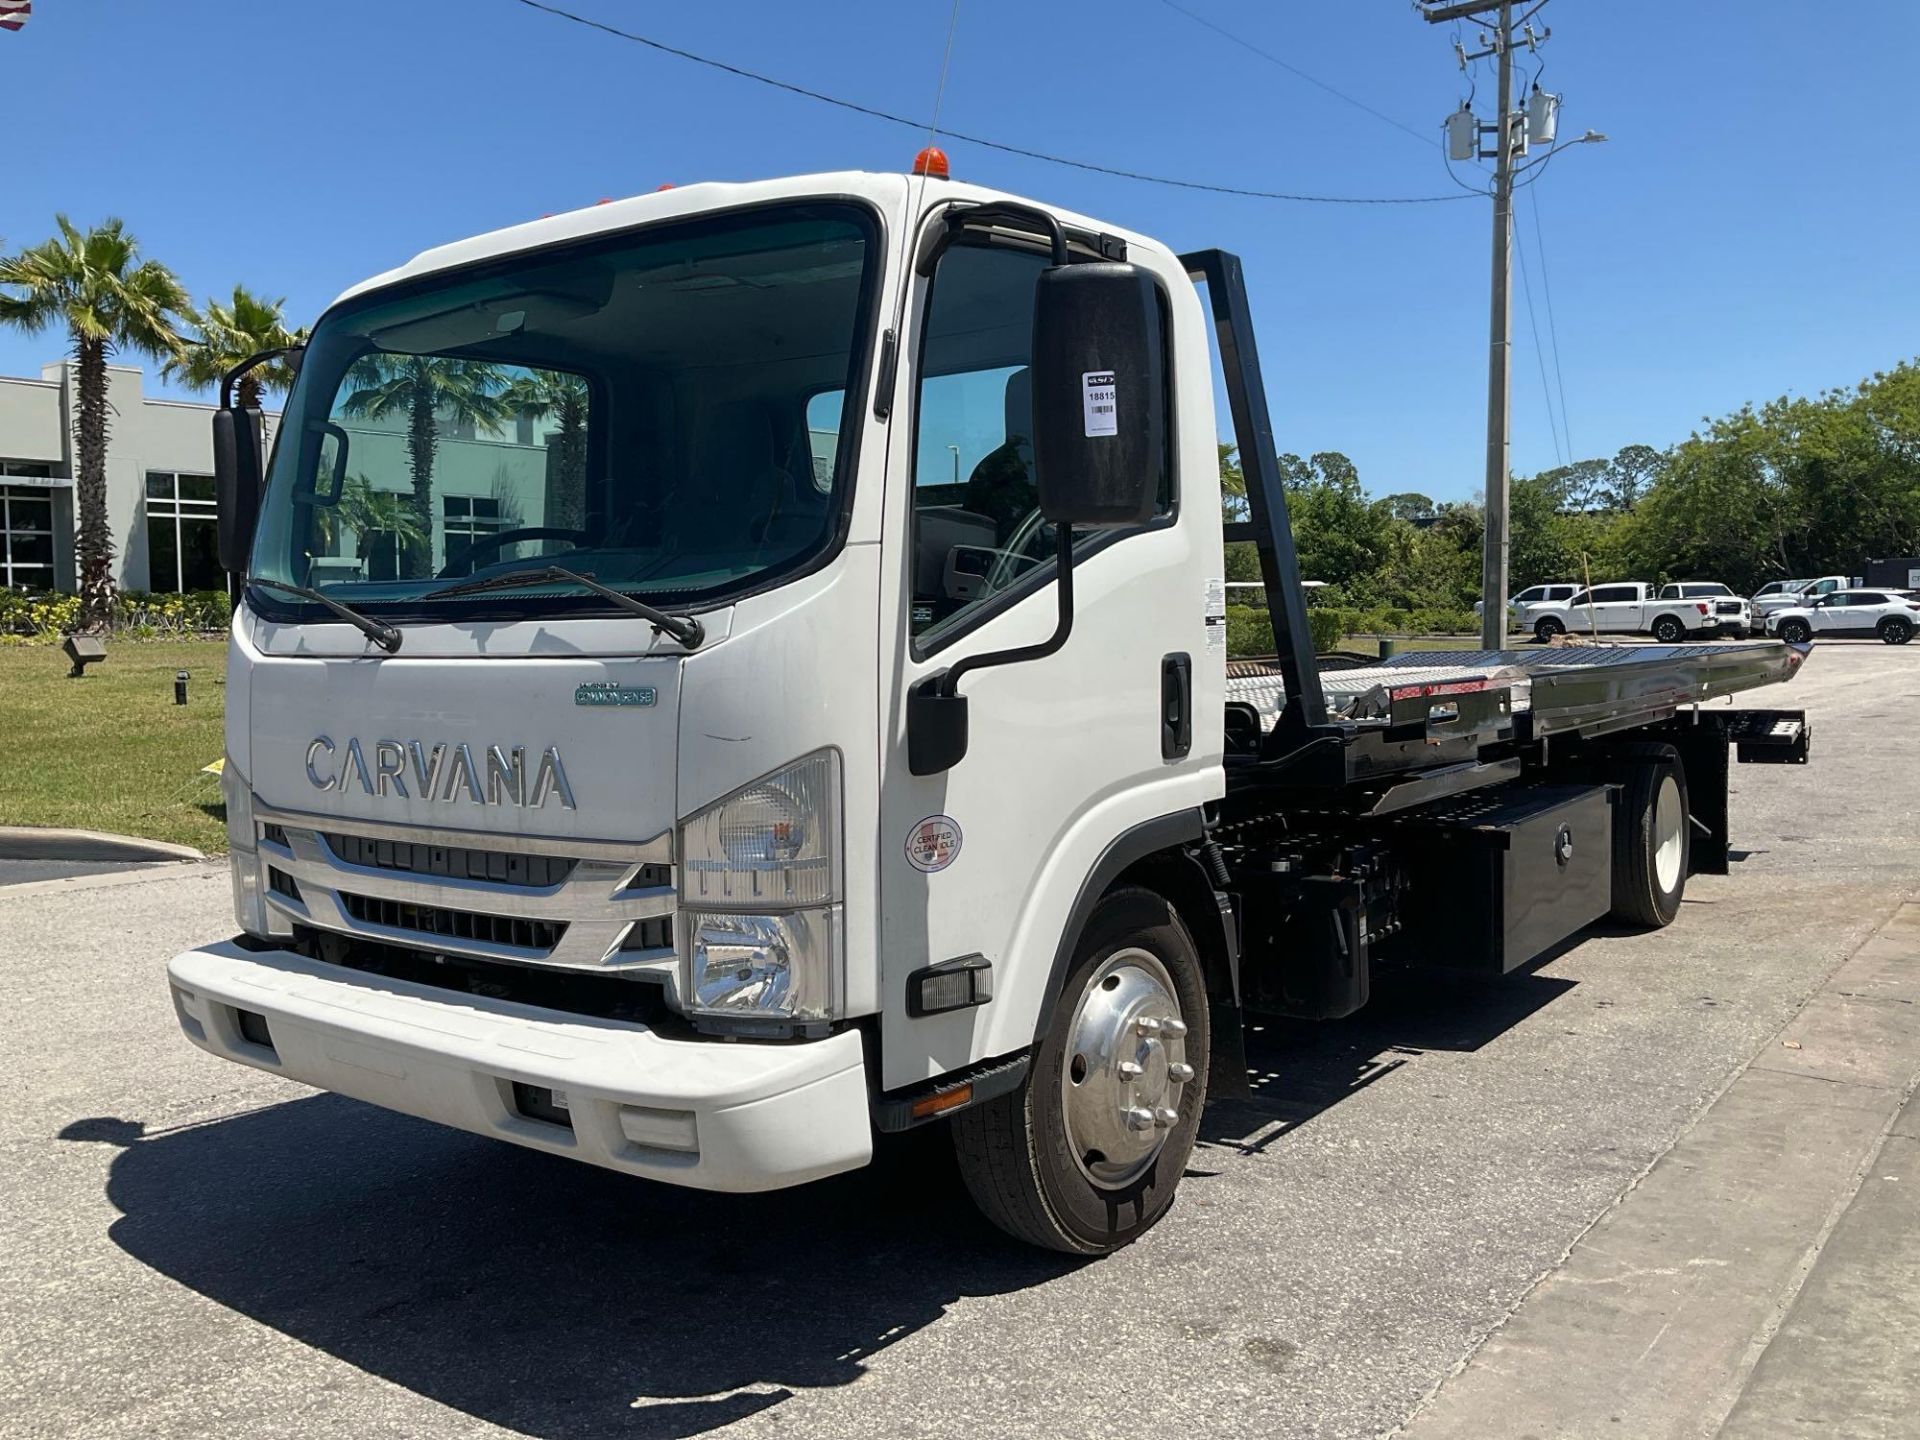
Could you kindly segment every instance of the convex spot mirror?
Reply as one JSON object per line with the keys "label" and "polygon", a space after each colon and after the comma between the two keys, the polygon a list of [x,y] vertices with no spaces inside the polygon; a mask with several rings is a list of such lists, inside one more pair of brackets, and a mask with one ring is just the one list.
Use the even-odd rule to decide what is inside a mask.
{"label": "convex spot mirror", "polygon": [[1056,266],[1042,272],[1036,283],[1032,361],[1035,472],[1041,512],[1052,525],[1088,529],[1136,527],[1149,521],[1157,506],[1166,437],[1166,377],[1160,301],[1153,279],[1137,267],[1123,263],[1091,262]]}

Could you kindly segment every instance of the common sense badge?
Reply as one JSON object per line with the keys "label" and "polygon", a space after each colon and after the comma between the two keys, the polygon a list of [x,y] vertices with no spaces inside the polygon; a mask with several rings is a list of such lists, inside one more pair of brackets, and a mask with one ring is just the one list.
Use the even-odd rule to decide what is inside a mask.
{"label": "common sense badge", "polygon": [[905,845],[906,858],[913,867],[923,873],[935,873],[948,867],[959,855],[962,845],[962,831],[956,821],[946,815],[933,815],[918,822],[910,832]]}

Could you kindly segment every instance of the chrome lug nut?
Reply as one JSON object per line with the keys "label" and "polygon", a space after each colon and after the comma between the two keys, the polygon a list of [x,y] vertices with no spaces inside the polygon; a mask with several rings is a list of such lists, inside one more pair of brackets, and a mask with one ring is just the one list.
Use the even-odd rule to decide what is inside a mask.
{"label": "chrome lug nut", "polygon": [[1158,1107],[1152,1113],[1154,1123],[1160,1128],[1170,1128],[1179,1121],[1179,1112],[1175,1109],[1168,1107]]}
{"label": "chrome lug nut", "polygon": [[1128,1128],[1137,1131],[1142,1131],[1154,1128],[1156,1124],[1156,1114],[1154,1110],[1144,1107],[1134,1107],[1127,1110],[1125,1118]]}
{"label": "chrome lug nut", "polygon": [[1139,1077],[1143,1072],[1141,1065],[1133,1061],[1120,1061],[1116,1068],[1118,1074],[1121,1078],[1131,1080]]}
{"label": "chrome lug nut", "polygon": [[1159,1022],[1159,1027],[1164,1035],[1170,1038],[1182,1038],[1188,1033],[1188,1027],[1185,1022],[1177,1019],[1170,1018]]}
{"label": "chrome lug nut", "polygon": [[1170,1080],[1181,1083],[1189,1082],[1194,1078],[1195,1072],[1193,1066],[1180,1062],[1169,1064],[1168,1073]]}
{"label": "chrome lug nut", "polygon": [[1135,1020],[1135,1028],[1138,1033],[1144,1036],[1150,1036],[1158,1033],[1162,1030],[1163,1022],[1157,1017],[1142,1015]]}

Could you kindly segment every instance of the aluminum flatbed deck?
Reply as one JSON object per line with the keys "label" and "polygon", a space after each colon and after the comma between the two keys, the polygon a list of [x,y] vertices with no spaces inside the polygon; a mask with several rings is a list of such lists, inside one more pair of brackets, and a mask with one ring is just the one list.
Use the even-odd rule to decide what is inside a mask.
{"label": "aluminum flatbed deck", "polygon": [[[1321,681],[1331,716],[1347,719],[1378,718],[1383,694],[1388,706],[1505,689],[1519,740],[1573,732],[1589,734],[1663,718],[1682,707],[1789,680],[1806,658],[1809,649],[1772,641],[1686,645],[1563,646],[1530,650],[1413,652],[1372,664],[1322,672]],[[1270,729],[1284,704],[1286,687],[1277,669],[1262,660],[1229,665],[1227,700],[1251,704],[1261,716],[1263,730]]]}
{"label": "aluminum flatbed deck", "polygon": [[[1441,768],[1479,764],[1529,746],[1594,739],[1628,729],[1660,725],[1685,710],[1793,678],[1811,648],[1771,641],[1688,645],[1563,646],[1533,650],[1416,652],[1381,662],[1353,664],[1316,673],[1328,719],[1306,730],[1288,724],[1288,695],[1276,661],[1240,661],[1228,666],[1229,770],[1241,784],[1369,787]],[[1714,707],[1712,722],[1747,760],[1798,761],[1806,756],[1805,718],[1771,710],[1731,711]]]}

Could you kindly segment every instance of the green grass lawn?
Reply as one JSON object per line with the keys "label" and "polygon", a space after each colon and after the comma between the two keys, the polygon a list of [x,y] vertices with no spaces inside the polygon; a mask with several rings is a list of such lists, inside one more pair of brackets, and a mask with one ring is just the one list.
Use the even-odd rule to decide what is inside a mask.
{"label": "green grass lawn", "polygon": [[[107,657],[79,680],[67,679],[68,661],[58,648],[41,645],[0,648],[0,740],[4,740],[6,763],[0,766],[0,824],[63,826],[122,833],[181,843],[212,853],[227,848],[219,779],[198,772],[223,754],[225,643],[210,641],[108,641]],[[188,706],[174,705],[174,674],[181,669],[191,673]]]}

